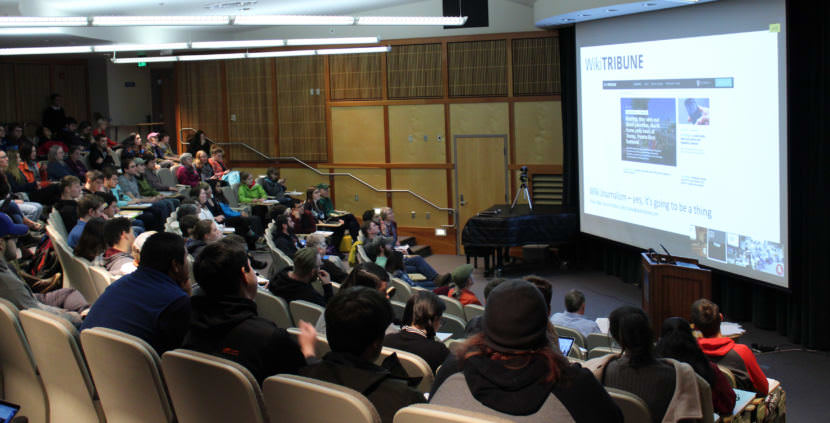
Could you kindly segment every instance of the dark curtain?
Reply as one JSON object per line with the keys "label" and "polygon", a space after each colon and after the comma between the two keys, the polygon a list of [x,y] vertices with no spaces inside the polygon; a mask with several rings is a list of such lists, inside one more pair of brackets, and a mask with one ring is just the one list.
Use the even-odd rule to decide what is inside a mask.
{"label": "dark curtain", "polygon": [[578,137],[576,71],[577,67],[576,57],[574,27],[558,29],[560,60],[561,106],[563,129],[563,177],[564,181],[563,204],[577,210],[579,206]]}
{"label": "dark curtain", "polygon": [[[717,270],[713,271],[713,297],[729,320],[751,322],[758,327],[777,331],[808,348],[830,350],[830,307],[825,302],[830,300],[830,172],[830,68],[827,63],[830,52],[830,3],[820,2],[809,8],[798,6],[799,2],[787,1],[787,76],[788,92],[788,158],[790,291],[785,291]],[[562,61],[562,88],[566,191],[569,204],[578,204],[576,110],[575,88],[567,97],[566,73],[575,76],[575,50],[572,30],[560,30]],[[603,269],[622,278],[626,282],[639,279],[639,251],[631,247],[584,235],[582,251],[586,265]]]}

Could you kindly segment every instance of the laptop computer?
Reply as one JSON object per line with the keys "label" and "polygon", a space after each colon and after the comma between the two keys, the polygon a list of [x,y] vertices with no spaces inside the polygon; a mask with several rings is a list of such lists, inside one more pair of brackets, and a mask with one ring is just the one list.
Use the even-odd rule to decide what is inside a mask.
{"label": "laptop computer", "polygon": [[562,337],[560,336],[558,341],[560,350],[563,355],[567,357],[571,350],[575,341],[575,339],[571,337]]}
{"label": "laptop computer", "polygon": [[13,419],[20,409],[20,406],[15,404],[0,400],[0,423],[8,423]]}

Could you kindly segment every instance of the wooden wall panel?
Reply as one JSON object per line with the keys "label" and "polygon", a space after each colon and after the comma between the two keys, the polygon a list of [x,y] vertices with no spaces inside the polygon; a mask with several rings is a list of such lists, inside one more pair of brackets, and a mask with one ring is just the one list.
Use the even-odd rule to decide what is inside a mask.
{"label": "wooden wall panel", "polygon": [[534,164],[561,165],[563,160],[563,142],[562,135],[561,102],[555,101],[547,102],[518,102],[514,104],[515,112],[515,163],[520,164]]}
{"label": "wooden wall panel", "polygon": [[51,67],[52,73],[52,80],[54,92],[61,94],[63,98],[63,105],[67,117],[74,117],[78,122],[90,119],[88,108],[87,69],[85,65],[54,65]]}
{"label": "wooden wall panel", "polygon": [[[179,93],[179,100],[181,128],[193,128],[203,130],[209,138],[219,141],[227,140],[227,135],[224,131],[224,123],[228,116],[224,116],[224,99],[222,93],[222,81],[221,62],[215,61],[208,61],[204,62],[191,62],[177,63],[178,69],[178,78],[177,85]],[[186,131],[185,136],[189,137],[190,136]]]}
{"label": "wooden wall panel", "polygon": [[311,56],[309,57],[293,57],[276,59],[278,94],[277,101],[278,107],[279,149],[281,157],[293,156],[305,161],[319,162],[328,160],[326,134],[325,73],[322,56]]}
{"label": "wooden wall panel", "polygon": [[[275,102],[273,96],[273,59],[257,59],[255,60],[232,60],[226,62],[226,76],[229,122],[229,134],[228,141],[245,143],[267,155],[274,156],[275,132],[274,112]],[[231,147],[229,153],[232,160],[263,160],[259,155],[243,147]]]}
{"label": "wooden wall panel", "polygon": [[[441,207],[447,207],[447,197],[446,172],[442,170],[418,169],[391,169],[391,184],[390,189],[408,189],[413,191]],[[448,223],[448,212],[439,211],[409,194],[395,193],[392,196],[392,206],[395,212],[397,221],[399,226],[414,227],[437,227]],[[415,211],[415,218],[412,217],[411,211]],[[426,219],[429,212],[430,217]]]}
{"label": "wooden wall panel", "polygon": [[[286,179],[286,186],[289,191],[297,191],[305,193],[307,188],[321,183],[329,183],[329,179],[328,176],[322,176],[306,168],[280,168],[280,176]],[[331,170],[322,168],[321,167],[320,172],[327,173]],[[261,174],[265,174],[267,169],[262,169]]]}
{"label": "wooden wall panel", "polygon": [[331,107],[332,125],[333,161],[341,163],[385,163],[383,106],[370,106],[368,107]]}
{"label": "wooden wall panel", "polygon": [[17,121],[17,111],[15,103],[15,93],[14,64],[1,63],[0,66],[0,75],[4,75],[0,80],[0,123],[4,124]]}
{"label": "wooden wall panel", "polygon": [[[390,162],[403,163],[444,163],[446,159],[445,152],[446,134],[444,134],[444,106],[440,104],[432,105],[419,105],[389,106]],[[438,141],[438,136],[442,137],[443,141]],[[412,135],[412,142],[408,139]],[[428,138],[424,142],[424,136]]]}
{"label": "wooden wall panel", "polygon": [[[340,209],[352,211],[355,216],[361,216],[363,212],[368,209],[386,206],[386,197],[385,193],[378,193],[373,191],[356,181],[346,176],[337,176],[335,179],[335,194],[334,203],[338,209]],[[375,187],[381,189],[386,189],[386,172],[382,169],[337,169],[337,172],[351,173]]]}
{"label": "wooden wall panel", "polygon": [[557,94],[561,92],[559,66],[559,47],[557,38],[531,38],[527,39],[512,39],[512,57],[513,95],[517,96],[532,95],[536,96]]}
{"label": "wooden wall panel", "polygon": [[404,98],[436,98],[443,97],[441,43],[430,44],[398,45],[392,46],[392,50],[387,55],[387,73],[388,97],[397,99]]}
{"label": "wooden wall panel", "polygon": [[331,99],[336,100],[369,99],[382,99],[382,87],[381,83],[383,54],[353,54],[349,55],[329,55],[329,64]]}
{"label": "wooden wall panel", "polygon": [[15,100],[17,104],[18,112],[17,120],[21,123],[34,123],[38,125],[42,124],[42,111],[49,105],[50,88],[49,81],[50,75],[49,70],[49,66],[45,64],[14,64],[14,78],[16,89],[16,95]]}
{"label": "wooden wall panel", "polygon": [[507,96],[507,61],[506,40],[486,40],[448,43],[449,79],[449,93],[450,97],[497,96]]}

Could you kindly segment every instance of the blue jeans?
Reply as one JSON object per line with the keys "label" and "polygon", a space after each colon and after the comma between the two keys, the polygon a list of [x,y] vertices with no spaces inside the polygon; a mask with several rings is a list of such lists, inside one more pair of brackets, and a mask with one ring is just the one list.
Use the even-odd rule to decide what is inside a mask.
{"label": "blue jeans", "polygon": [[419,273],[425,276],[428,281],[434,281],[439,274],[427,263],[423,257],[415,255],[416,256],[409,256],[404,258],[404,264],[407,273]]}

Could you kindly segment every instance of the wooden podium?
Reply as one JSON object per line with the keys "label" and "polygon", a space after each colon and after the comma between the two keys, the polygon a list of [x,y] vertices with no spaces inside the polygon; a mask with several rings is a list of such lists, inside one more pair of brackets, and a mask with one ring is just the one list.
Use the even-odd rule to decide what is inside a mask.
{"label": "wooden podium", "polygon": [[686,321],[690,319],[691,306],[697,299],[704,298],[711,299],[711,271],[699,267],[697,260],[644,252],[641,254],[643,267],[642,296],[642,306],[649,317],[656,337],[660,337],[662,322],[669,317],[683,317]]}

